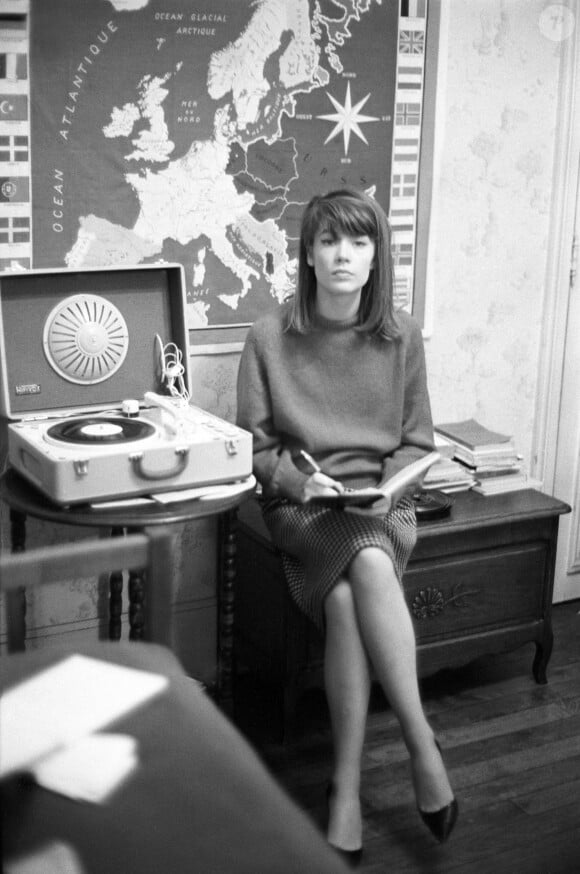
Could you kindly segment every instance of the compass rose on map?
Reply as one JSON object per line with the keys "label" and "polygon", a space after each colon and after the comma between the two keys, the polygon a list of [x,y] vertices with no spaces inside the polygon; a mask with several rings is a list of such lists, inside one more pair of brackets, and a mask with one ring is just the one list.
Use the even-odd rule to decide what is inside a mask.
{"label": "compass rose on map", "polygon": [[379,118],[360,114],[360,111],[370,97],[370,92],[354,106],[352,105],[350,87],[350,82],[348,82],[343,106],[332,95],[327,92],[328,97],[336,109],[335,113],[315,116],[320,119],[337,123],[325,141],[324,146],[342,132],[344,147],[344,153],[347,157],[351,133],[355,134],[368,146],[368,142],[359,125],[365,123],[379,121]]}

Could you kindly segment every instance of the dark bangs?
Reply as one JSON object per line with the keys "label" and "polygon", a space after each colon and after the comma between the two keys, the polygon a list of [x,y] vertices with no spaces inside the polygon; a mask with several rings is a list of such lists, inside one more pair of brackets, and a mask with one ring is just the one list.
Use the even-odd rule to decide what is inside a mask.
{"label": "dark bangs", "polygon": [[344,235],[352,237],[368,236],[375,245],[374,264],[369,279],[362,290],[357,326],[360,331],[387,339],[395,339],[399,334],[394,313],[393,300],[394,279],[390,229],[385,212],[371,196],[364,192],[354,189],[340,189],[327,194],[314,196],[305,209],[302,219],[298,263],[298,278],[296,292],[291,302],[286,329],[305,333],[311,329],[315,313],[316,279],[314,270],[308,263],[308,254],[318,233],[328,231],[334,238]]}
{"label": "dark bangs", "polygon": [[317,234],[326,231],[336,238],[344,234],[353,237],[366,236],[376,241],[378,234],[377,222],[374,212],[369,209],[366,203],[362,203],[360,198],[355,198],[345,192],[333,199],[320,198],[314,203],[311,211],[305,218],[303,233],[304,242],[307,248],[312,245]]}

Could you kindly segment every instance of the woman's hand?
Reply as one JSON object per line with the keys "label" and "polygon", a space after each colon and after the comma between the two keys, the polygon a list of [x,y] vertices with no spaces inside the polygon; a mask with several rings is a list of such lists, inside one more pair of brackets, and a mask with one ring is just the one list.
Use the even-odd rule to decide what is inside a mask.
{"label": "woman's hand", "polygon": [[344,486],[340,482],[335,480],[321,472],[318,472],[311,475],[305,483],[303,491],[303,502],[307,503],[314,498],[331,497],[335,496],[344,492]]}

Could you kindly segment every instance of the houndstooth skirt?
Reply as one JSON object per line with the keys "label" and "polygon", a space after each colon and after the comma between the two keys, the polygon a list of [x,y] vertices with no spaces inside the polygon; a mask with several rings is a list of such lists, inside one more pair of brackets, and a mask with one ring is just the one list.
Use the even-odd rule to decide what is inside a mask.
{"label": "houndstooth skirt", "polygon": [[324,627],[324,600],[360,550],[367,547],[378,547],[389,555],[400,583],[416,541],[416,520],[414,503],[404,496],[385,516],[364,516],[316,505],[299,505],[283,499],[272,499],[262,502],[262,513],[275,545],[280,550],[284,571],[291,596],[303,612],[323,631]]}

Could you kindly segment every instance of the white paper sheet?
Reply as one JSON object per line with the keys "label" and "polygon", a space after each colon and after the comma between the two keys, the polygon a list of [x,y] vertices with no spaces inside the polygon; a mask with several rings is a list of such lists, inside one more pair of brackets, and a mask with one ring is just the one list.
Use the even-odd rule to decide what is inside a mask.
{"label": "white paper sheet", "polygon": [[86,870],[74,848],[70,845],[60,841],[56,841],[40,847],[28,854],[13,860],[5,860],[4,865],[4,874],[86,874]]}
{"label": "white paper sheet", "polygon": [[5,692],[0,699],[0,778],[18,770],[31,770],[36,763],[50,754],[107,725],[158,694],[167,686],[168,680],[164,676],[79,655],[73,655]]}
{"label": "white paper sheet", "polygon": [[33,775],[37,783],[47,789],[64,795],[75,800],[96,803],[103,803],[123,784],[138,765],[138,745],[136,739],[128,735],[104,733],[98,733],[86,736],[61,750],[45,758],[34,767]]}
{"label": "white paper sheet", "polygon": [[232,497],[253,490],[256,485],[255,477],[252,475],[244,480],[227,483],[199,487],[168,492],[163,492],[153,495],[153,499],[157,502],[162,504],[166,504],[197,499],[204,501],[216,500],[222,498]]}

